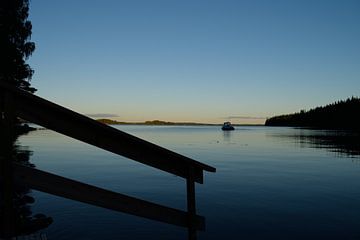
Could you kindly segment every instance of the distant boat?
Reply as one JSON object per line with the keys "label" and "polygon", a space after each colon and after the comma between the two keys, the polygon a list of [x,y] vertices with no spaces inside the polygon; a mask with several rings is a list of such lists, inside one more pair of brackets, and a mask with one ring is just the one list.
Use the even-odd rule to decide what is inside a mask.
{"label": "distant boat", "polygon": [[222,125],[222,130],[225,131],[235,130],[235,129],[230,122],[224,122],[223,127]]}

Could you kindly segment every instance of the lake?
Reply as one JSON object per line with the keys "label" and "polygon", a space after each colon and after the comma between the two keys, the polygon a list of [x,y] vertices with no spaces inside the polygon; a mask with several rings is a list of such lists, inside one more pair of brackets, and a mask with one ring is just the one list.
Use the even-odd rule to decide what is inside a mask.
{"label": "lake", "polygon": [[[224,132],[215,126],[144,126],[120,125],[116,128],[167,148],[217,168],[217,173],[205,173],[203,185],[196,184],[197,213],[206,218],[206,231],[198,233],[198,239],[360,239],[360,155],[358,137],[346,132],[313,130],[278,127],[256,127],[238,126],[235,131]],[[40,169],[66,177],[167,206],[186,210],[186,187],[184,179],[141,164],[72,139],[49,130],[38,130],[18,138],[20,149],[31,151],[30,162]],[[187,229],[101,208],[32,190],[31,194],[35,199],[35,203],[31,205],[31,210],[34,214],[41,213],[53,218],[53,224],[41,231],[51,239],[187,239]]]}

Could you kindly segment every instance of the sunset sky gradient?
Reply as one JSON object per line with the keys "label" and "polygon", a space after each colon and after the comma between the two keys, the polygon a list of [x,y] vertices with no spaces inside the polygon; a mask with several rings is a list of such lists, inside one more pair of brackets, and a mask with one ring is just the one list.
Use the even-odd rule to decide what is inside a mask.
{"label": "sunset sky gradient", "polygon": [[36,49],[28,63],[36,70],[32,83],[39,91],[35,94],[90,116],[105,116],[122,121],[139,121],[159,119],[166,121],[183,121],[219,123],[229,119],[235,123],[263,123],[266,117],[298,111],[329,103],[352,96],[360,96],[360,1],[355,0],[283,1],[214,1],[210,0],[188,1],[165,0],[161,1],[117,1],[113,0],[73,1],[32,1],[30,7],[30,19],[33,25],[32,39],[36,44]]}

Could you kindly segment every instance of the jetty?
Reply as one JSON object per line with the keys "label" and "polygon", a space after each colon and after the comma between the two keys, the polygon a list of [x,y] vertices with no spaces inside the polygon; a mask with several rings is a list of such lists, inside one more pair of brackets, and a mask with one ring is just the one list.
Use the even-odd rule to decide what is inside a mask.
{"label": "jetty", "polygon": [[12,187],[13,183],[23,184],[29,188],[66,198],[109,209],[183,227],[188,228],[188,239],[196,239],[197,231],[205,230],[205,217],[196,214],[195,183],[204,184],[204,171],[211,172],[216,172],[215,168],[139,138],[104,124],[40,97],[4,83],[0,81],[0,127],[7,130],[3,134],[2,138],[10,137],[13,132],[13,122],[18,118],[34,123],[62,134],[146,165],[183,178],[186,182],[187,198],[187,210],[181,210],[158,204],[101,188],[43,171],[14,163],[11,157],[10,142],[8,146],[3,143],[3,149],[8,149],[8,153],[4,152],[0,160],[0,167],[1,189],[6,193],[2,195],[4,217],[9,226],[6,228],[10,235],[13,230],[11,226],[12,194]]}

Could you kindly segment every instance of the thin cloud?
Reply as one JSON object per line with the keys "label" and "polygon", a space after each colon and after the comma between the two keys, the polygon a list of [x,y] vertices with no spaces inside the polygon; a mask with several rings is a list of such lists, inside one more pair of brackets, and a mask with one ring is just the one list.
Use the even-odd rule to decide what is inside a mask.
{"label": "thin cloud", "polygon": [[119,116],[115,114],[103,113],[96,113],[92,114],[86,114],[87,116],[97,118],[108,118],[115,117],[119,117]]}

